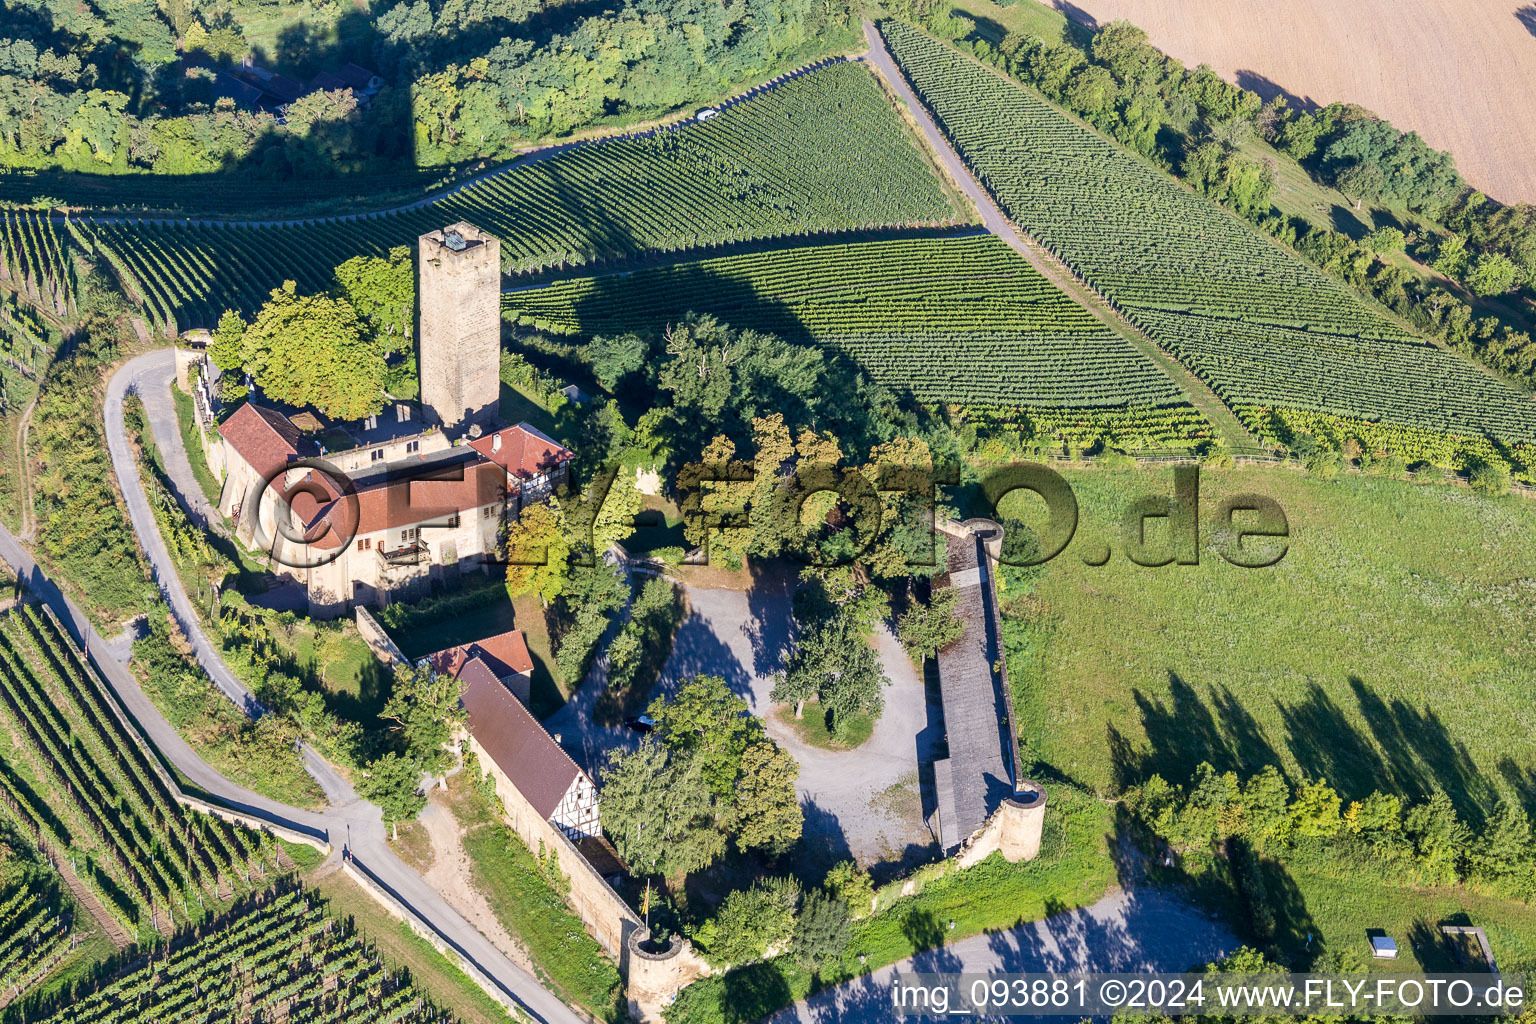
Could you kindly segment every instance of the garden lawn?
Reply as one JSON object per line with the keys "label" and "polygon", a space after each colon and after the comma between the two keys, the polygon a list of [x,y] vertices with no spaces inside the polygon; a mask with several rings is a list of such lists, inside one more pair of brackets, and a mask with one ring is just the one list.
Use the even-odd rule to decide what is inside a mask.
{"label": "garden lawn", "polygon": [[[1378,877],[1303,854],[1289,859],[1283,868],[1270,864],[1265,887],[1274,895],[1277,875],[1289,876],[1291,898],[1276,908],[1281,938],[1296,951],[1304,948],[1305,935],[1312,932],[1327,949],[1357,952],[1370,968],[1396,972],[1460,970],[1440,929],[1441,924],[1475,925],[1484,927],[1501,971],[1527,972],[1536,969],[1536,907],[1473,892],[1463,887],[1411,888],[1386,884]],[[1396,961],[1373,961],[1368,954],[1367,930],[1381,930],[1396,940],[1400,954]]]}
{"label": "garden lawn", "polygon": [[574,1003],[599,1020],[617,1022],[625,1019],[622,998],[623,991],[617,968],[568,907],[561,892],[549,880],[559,874],[553,865],[542,871],[536,857],[500,819],[494,799],[474,786],[456,780],[451,789],[451,807],[464,831],[463,843],[479,887],[501,924],[526,947],[544,983],[563,998]]}
{"label": "garden lawn", "polygon": [[870,738],[875,720],[866,714],[856,715],[849,721],[847,742],[837,740],[830,731],[827,714],[818,702],[806,703],[802,719],[795,719],[793,704],[780,706],[775,713],[781,722],[793,729],[803,742],[822,749],[831,750],[855,750]]}
{"label": "garden lawn", "polygon": [[[1028,595],[1003,590],[1009,665],[1023,746],[1056,769],[1095,789],[1111,792],[1155,773],[1183,782],[1201,761],[1247,773],[1274,762],[1292,776],[1325,777],[1348,801],[1379,789],[1417,798],[1443,787],[1475,826],[1502,786],[1536,797],[1536,757],[1529,742],[1536,716],[1536,502],[1512,496],[1490,500],[1455,486],[1406,483],[1355,474],[1324,481],[1289,469],[1250,468],[1202,474],[1200,565],[1145,568],[1128,562],[1118,527],[1122,509],[1137,496],[1172,494],[1170,471],[1065,470],[1082,510],[1077,536]],[[1290,524],[1289,552],[1272,568],[1241,570],[1212,551],[1223,539],[1212,526],[1221,497],[1241,492],[1270,496],[1284,508]],[[1103,567],[1086,566],[1079,556],[1109,543],[1115,552]]]}

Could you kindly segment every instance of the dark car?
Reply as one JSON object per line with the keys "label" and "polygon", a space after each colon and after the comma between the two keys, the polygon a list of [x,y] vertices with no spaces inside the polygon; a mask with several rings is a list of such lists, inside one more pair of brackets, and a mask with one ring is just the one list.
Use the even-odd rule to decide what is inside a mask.
{"label": "dark car", "polygon": [[656,724],[650,716],[646,715],[628,717],[624,721],[625,727],[641,734],[648,734],[653,732]]}

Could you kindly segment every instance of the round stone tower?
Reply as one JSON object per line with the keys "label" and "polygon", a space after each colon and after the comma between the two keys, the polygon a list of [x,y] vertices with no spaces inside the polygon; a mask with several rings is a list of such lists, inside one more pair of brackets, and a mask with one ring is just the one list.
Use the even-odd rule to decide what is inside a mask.
{"label": "round stone tower", "polygon": [[998,813],[1000,821],[999,849],[1006,860],[1014,863],[1031,860],[1039,854],[1047,798],[1045,788],[1031,780],[1021,780],[1014,795],[1003,800]]}
{"label": "round stone tower", "polygon": [[702,975],[709,973],[709,966],[692,949],[690,944],[680,936],[671,936],[664,948],[652,945],[649,929],[638,928],[629,934],[625,948],[627,964],[626,993],[630,1016],[647,1024],[662,1024],[664,1007],[671,1003],[680,990]]}

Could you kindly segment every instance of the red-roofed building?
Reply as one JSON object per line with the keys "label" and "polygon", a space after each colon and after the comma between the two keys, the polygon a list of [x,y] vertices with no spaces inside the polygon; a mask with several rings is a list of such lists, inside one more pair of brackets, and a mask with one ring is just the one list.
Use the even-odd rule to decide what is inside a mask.
{"label": "red-roofed building", "polygon": [[436,673],[449,675],[456,679],[465,678],[467,672],[478,674],[481,667],[488,670],[501,684],[507,687],[526,705],[531,702],[531,680],[533,664],[523,633],[514,629],[478,641],[449,648],[427,655],[424,659]]}
{"label": "red-roofed building", "polygon": [[[236,522],[236,536],[249,547],[271,553],[276,569],[307,586],[311,615],[336,615],[357,604],[380,605],[433,579],[483,565],[496,550],[502,523],[519,515],[526,502],[541,500],[567,478],[573,453],[526,423],[452,446],[440,429],[388,436],[374,442],[334,453],[324,449],[277,409],[247,401],[219,427],[220,443],[209,446],[210,464],[225,477],[220,510]],[[319,423],[309,436],[346,440],[344,430]],[[318,458],[328,470],[308,464]]]}
{"label": "red-roofed building", "polygon": [[224,478],[219,504],[220,512],[236,524],[236,537],[249,546],[253,543],[256,524],[254,519],[241,517],[246,504],[265,482],[273,479],[289,464],[299,457],[300,432],[286,416],[274,409],[247,402],[236,409],[217,429],[223,443],[207,446],[211,472]]}
{"label": "red-roofed building", "polygon": [[484,769],[497,781],[498,794],[514,829],[524,837],[536,837],[543,822],[551,823],[572,841],[601,834],[596,787],[511,690],[494,677],[493,672],[477,661],[468,663],[459,678],[465,684],[461,701],[467,713],[470,745]]}
{"label": "red-roofed building", "polygon": [[575,457],[573,453],[524,421],[512,427],[500,429],[471,441],[470,446],[488,460],[506,470],[508,492],[521,492],[524,501],[543,499],[555,487],[565,481],[569,462]]}

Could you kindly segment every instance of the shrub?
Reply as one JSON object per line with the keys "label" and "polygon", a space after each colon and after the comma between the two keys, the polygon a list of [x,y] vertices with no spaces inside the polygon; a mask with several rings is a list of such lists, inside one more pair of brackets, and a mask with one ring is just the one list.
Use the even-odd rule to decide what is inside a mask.
{"label": "shrub", "polygon": [[1470,469],[1469,481],[1473,490],[1485,496],[1496,497],[1509,493],[1511,484],[1509,469],[1503,464],[1480,461]]}
{"label": "shrub", "polygon": [[826,894],[818,889],[806,893],[800,914],[795,925],[793,946],[795,959],[807,969],[818,970],[826,964],[840,962],[848,945],[851,932],[851,918],[849,905],[839,896]]}
{"label": "shrub", "polygon": [[717,916],[703,926],[695,936],[709,962],[717,966],[738,965],[762,959],[770,948],[787,942],[795,932],[797,907],[800,897],[799,884],[792,877],[777,877],[758,881],[749,888],[733,891],[725,899]]}
{"label": "shrub", "polygon": [[852,917],[856,919],[864,917],[871,912],[875,891],[871,877],[852,860],[845,860],[833,866],[826,875],[823,884],[827,890],[841,898],[848,904]]}

